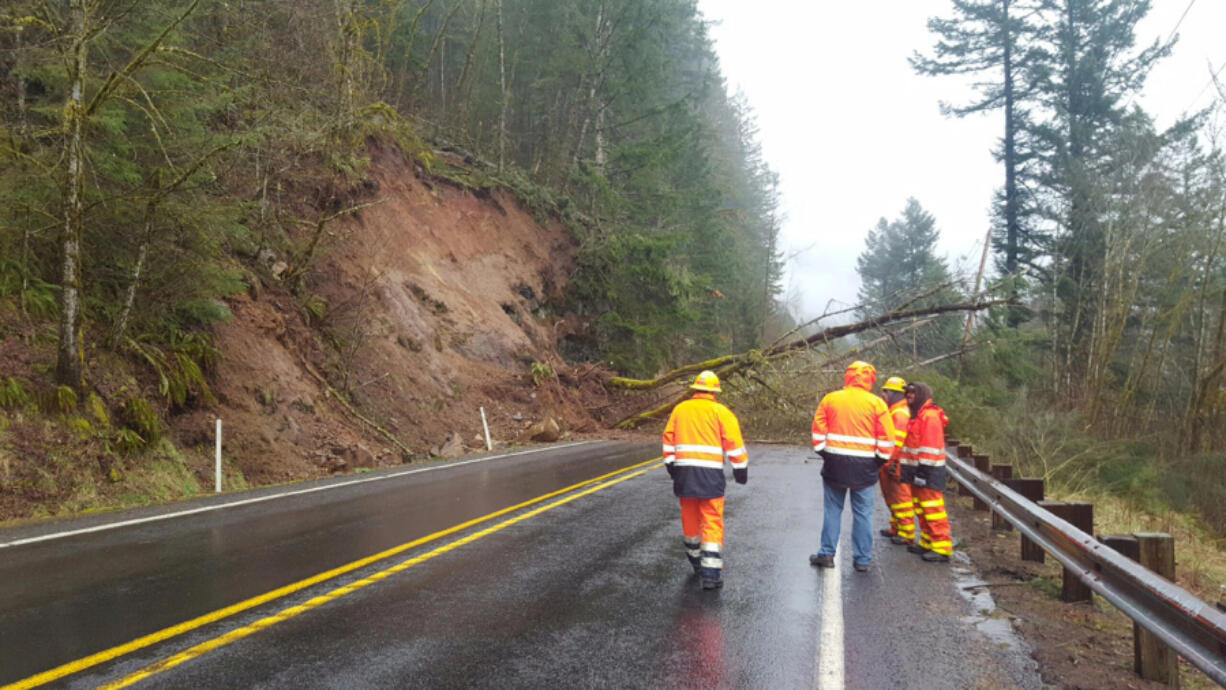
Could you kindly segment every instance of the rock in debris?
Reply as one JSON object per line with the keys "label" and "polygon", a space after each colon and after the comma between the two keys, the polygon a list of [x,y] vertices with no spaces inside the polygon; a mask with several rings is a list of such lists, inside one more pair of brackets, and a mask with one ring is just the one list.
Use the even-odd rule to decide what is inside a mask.
{"label": "rock in debris", "polygon": [[352,460],[353,466],[359,468],[372,468],[376,467],[378,463],[375,454],[367,447],[360,443],[353,447],[351,454],[349,456]]}
{"label": "rock in debris", "polygon": [[444,443],[438,449],[437,455],[444,458],[455,458],[463,455],[465,451],[465,447],[461,435],[457,432],[452,432]]}
{"label": "rock in debris", "polygon": [[556,442],[561,436],[561,430],[557,421],[552,418],[547,418],[535,424],[534,424],[525,431],[525,434],[530,440],[540,442]]}

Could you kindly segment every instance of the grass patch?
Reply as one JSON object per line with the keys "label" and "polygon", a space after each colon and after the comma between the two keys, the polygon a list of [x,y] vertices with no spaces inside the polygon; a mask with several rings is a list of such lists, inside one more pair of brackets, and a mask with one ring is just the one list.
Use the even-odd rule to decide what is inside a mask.
{"label": "grass patch", "polygon": [[1202,599],[1212,602],[1218,599],[1226,582],[1226,554],[1222,540],[1195,515],[1169,509],[1157,512],[1138,508],[1135,501],[1099,491],[1059,496],[1060,500],[1092,502],[1095,507],[1095,534],[1127,534],[1135,532],[1162,532],[1174,536],[1176,553],[1176,576],[1178,584]]}
{"label": "grass patch", "polygon": [[201,494],[203,489],[193,472],[179,460],[174,458],[160,458],[144,464],[139,471],[129,472],[124,482],[126,491],[118,498],[117,507],[130,507],[152,503],[161,503]]}

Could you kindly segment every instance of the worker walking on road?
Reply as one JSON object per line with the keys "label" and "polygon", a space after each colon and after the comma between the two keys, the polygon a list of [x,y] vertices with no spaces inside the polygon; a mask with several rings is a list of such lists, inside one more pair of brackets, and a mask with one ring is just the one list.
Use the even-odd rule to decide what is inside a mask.
{"label": "worker walking on road", "polygon": [[699,373],[691,387],[696,393],[673,409],[664,431],[662,440],[664,464],[673,480],[674,493],[680,500],[683,533],[687,556],[704,590],[722,588],[724,527],[725,459],[731,464],[735,481],[741,485],[747,483],[748,459],[737,418],[729,409],[717,401],[715,394],[721,392],[720,381],[715,373],[709,370]]}
{"label": "worker walking on road", "polygon": [[896,376],[888,379],[882,387],[882,396],[888,407],[895,433],[894,446],[890,460],[880,469],[879,476],[882,495],[891,515],[889,528],[881,530],[882,536],[889,537],[894,544],[915,543],[915,513],[912,501],[911,485],[901,482],[900,471],[901,465],[900,461],[911,413],[905,396],[906,380]]}
{"label": "worker walking on road", "polygon": [[824,514],[819,552],[810,556],[810,564],[822,567],[834,567],[834,558],[840,535],[843,507],[847,493],[851,493],[853,520],[852,538],[854,567],[858,571],[866,571],[871,561],[873,485],[877,482],[879,469],[892,456],[896,435],[885,401],[870,392],[876,380],[876,369],[870,364],[857,360],[848,366],[844,374],[845,388],[825,395],[817,407],[812,427],[813,449],[823,456]]}
{"label": "worker walking on road", "polygon": [[949,422],[945,412],[933,402],[933,392],[927,384],[915,382],[908,385],[906,394],[911,417],[901,458],[902,466],[902,481],[911,485],[913,503],[922,532],[919,545],[908,546],[909,551],[922,554],[923,561],[949,563],[953,545],[944,498],[946,479],[944,429]]}

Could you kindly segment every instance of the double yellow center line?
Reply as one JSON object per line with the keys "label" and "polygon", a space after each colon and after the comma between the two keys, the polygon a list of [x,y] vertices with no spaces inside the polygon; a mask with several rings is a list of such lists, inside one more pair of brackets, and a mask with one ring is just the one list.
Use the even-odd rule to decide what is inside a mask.
{"label": "double yellow center line", "polygon": [[647,473],[660,458],[651,460],[599,476],[465,522],[232,605],[49,670],[5,686],[1,690],[21,690],[37,687],[158,643],[335,578],[433,541],[488,521],[581,489],[565,497],[501,522],[351,583],[197,645],[142,669],[103,688],[125,687],[339,598],[414,566],[557,507]]}

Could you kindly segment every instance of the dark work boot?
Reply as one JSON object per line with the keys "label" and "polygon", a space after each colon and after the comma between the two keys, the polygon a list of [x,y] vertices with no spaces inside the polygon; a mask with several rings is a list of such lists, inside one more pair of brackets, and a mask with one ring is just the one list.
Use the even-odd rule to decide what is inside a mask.
{"label": "dark work boot", "polygon": [[722,588],[722,577],[723,561],[718,544],[708,543],[701,544],[701,561],[699,571],[702,588],[706,590]]}
{"label": "dark work boot", "polygon": [[928,553],[928,550],[920,546],[915,544],[907,545],[907,551],[913,553],[920,554],[924,554]]}
{"label": "dark work boot", "polygon": [[809,557],[810,564],[816,566],[824,568],[833,568],[835,565],[833,556],[815,554],[811,554]]}
{"label": "dark work boot", "polygon": [[685,546],[687,558],[692,567],[695,574],[700,573],[701,558],[700,555],[700,541],[697,537],[692,540],[686,537],[683,541]]}
{"label": "dark work boot", "polygon": [[908,540],[901,536],[897,535],[893,535],[891,538],[891,543],[895,545],[902,545],[910,543]]}
{"label": "dark work boot", "polygon": [[942,563],[948,563],[950,559],[949,555],[940,554],[934,551],[929,551],[921,556],[922,560],[927,562]]}
{"label": "dark work boot", "polygon": [[878,531],[880,535],[886,537],[892,537],[896,534],[889,529],[884,528]]}

